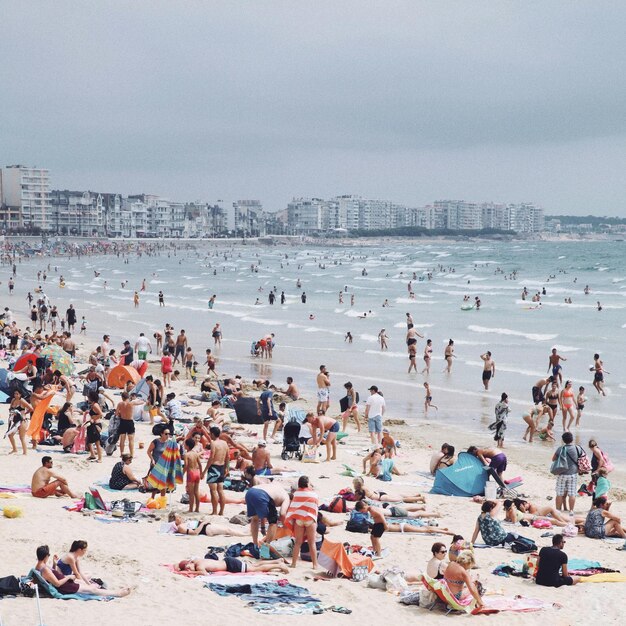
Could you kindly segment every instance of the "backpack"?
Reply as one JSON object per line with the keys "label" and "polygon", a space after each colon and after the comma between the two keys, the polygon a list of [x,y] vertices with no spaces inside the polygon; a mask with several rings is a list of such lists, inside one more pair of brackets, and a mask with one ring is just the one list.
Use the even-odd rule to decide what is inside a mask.
{"label": "backpack", "polygon": [[569,471],[569,467],[567,450],[565,445],[558,448],[556,459],[552,463],[550,469],[551,474],[556,475],[561,475],[565,474]]}
{"label": "backpack", "polygon": [[363,533],[365,534],[369,532],[369,524],[367,515],[363,513],[357,512],[353,512],[349,520],[346,525],[346,530],[350,532]]}
{"label": "backpack", "polygon": [[347,506],[346,502],[341,495],[334,497],[331,501],[328,506],[328,511],[335,513],[345,513],[347,510]]}
{"label": "backpack", "polygon": [[536,543],[532,540],[521,536],[517,536],[510,545],[511,551],[518,554],[529,553],[537,551],[537,547]]}

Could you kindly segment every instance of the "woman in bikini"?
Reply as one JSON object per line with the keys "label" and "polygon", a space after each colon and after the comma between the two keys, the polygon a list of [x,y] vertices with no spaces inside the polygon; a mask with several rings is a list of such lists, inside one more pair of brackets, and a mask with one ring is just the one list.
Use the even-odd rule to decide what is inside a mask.
{"label": "woman in bikini", "polygon": [[[564,431],[569,430],[571,425],[576,418],[575,409],[575,397],[571,381],[567,380],[564,387],[560,393],[559,398],[559,402],[562,410],[563,428]],[[567,417],[569,414],[569,421],[566,426]]]}
{"label": "woman in bikini", "polygon": [[210,537],[218,535],[240,537],[249,536],[249,530],[242,530],[222,525],[211,524],[210,518],[202,518],[196,527],[192,529],[187,527],[187,522],[177,513],[171,512],[168,517],[168,521],[170,525],[170,532],[189,535],[202,535]]}
{"label": "woman in bikini", "polygon": [[549,411],[551,421],[555,420],[556,415],[559,404],[559,400],[560,396],[558,389],[558,384],[555,382],[553,382],[550,389],[546,392],[546,405]]}
{"label": "woman in bikini", "polygon": [[[553,507],[548,505],[536,505],[523,499],[517,498],[513,500],[513,504],[516,509],[523,514],[535,516],[535,518],[545,518],[550,520],[554,524],[556,519],[557,520],[562,523],[555,524],[559,526],[569,524],[569,517],[567,517]],[[574,524],[584,524],[585,516],[575,516]]]}
{"label": "woman in bikini", "polygon": [[425,346],[424,351],[423,358],[425,363],[425,367],[421,373],[428,375],[430,374],[430,368],[431,356],[433,351],[432,346],[432,340],[428,339]]}
{"label": "woman in bikini", "polygon": [[86,441],[90,454],[87,460],[102,463],[102,455],[101,436],[103,413],[98,401],[98,397],[97,393],[91,393],[88,399],[89,405],[88,411],[84,416],[89,418],[83,424],[87,426],[86,437]]}
{"label": "woman in bikini", "polygon": [[452,363],[452,359],[455,358],[454,351],[454,340],[450,339],[448,344],[445,349],[444,353],[444,357],[447,364],[447,366],[444,370],[445,373],[451,373]]}
{"label": "woman in bikini", "polygon": [[456,561],[449,563],[444,572],[444,579],[452,595],[460,602],[465,594],[464,589],[466,585],[468,590],[475,600],[477,608],[481,608],[483,604],[481,597],[474,583],[470,578],[469,571],[475,564],[474,555],[470,550],[463,550],[458,555]]}
{"label": "woman in bikini", "polygon": [[363,491],[366,497],[372,500],[383,502],[402,502],[412,504],[425,504],[425,497],[421,494],[418,493],[414,494],[392,495],[382,491],[373,491],[366,488],[362,479],[360,478],[353,478],[353,486],[355,491]]}
{"label": "woman in bikini", "polygon": [[12,449],[9,454],[15,454],[18,452],[15,440],[15,435],[18,434],[23,451],[23,455],[27,455],[27,448],[26,435],[28,428],[31,415],[34,409],[27,401],[23,399],[21,392],[15,389],[9,408],[9,423],[7,433]]}
{"label": "woman in bikini", "polygon": [[356,391],[355,391],[351,382],[348,382],[343,385],[346,390],[347,405],[349,407],[341,414],[342,420],[342,431],[345,432],[349,418],[352,416],[356,424],[357,432],[360,432],[361,428],[359,417]]}

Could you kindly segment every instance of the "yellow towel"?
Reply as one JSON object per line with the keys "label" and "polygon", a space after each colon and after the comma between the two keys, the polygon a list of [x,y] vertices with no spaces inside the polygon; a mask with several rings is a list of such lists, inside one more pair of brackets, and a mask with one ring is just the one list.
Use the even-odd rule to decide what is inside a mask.
{"label": "yellow towel", "polygon": [[614,573],[601,573],[586,577],[580,577],[580,583],[594,583],[617,582],[626,582],[626,575],[621,573],[616,572]]}

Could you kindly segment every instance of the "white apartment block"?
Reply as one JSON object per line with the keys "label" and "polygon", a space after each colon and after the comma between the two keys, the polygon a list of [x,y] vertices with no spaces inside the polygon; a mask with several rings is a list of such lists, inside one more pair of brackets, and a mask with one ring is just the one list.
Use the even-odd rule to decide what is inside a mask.
{"label": "white apartment block", "polygon": [[45,169],[20,165],[11,165],[0,169],[0,204],[9,207],[14,210],[8,212],[9,221],[15,222],[14,216],[17,211],[19,215],[20,226],[50,230],[51,209],[50,198],[49,171]]}
{"label": "white apartment block", "polygon": [[51,209],[48,229],[61,235],[102,236],[106,234],[105,213],[104,200],[102,194],[86,191],[53,190],[50,194]]}
{"label": "white apartment block", "polygon": [[245,237],[248,236],[261,236],[265,235],[264,224],[264,213],[262,205],[259,200],[240,200],[233,202],[234,214],[234,230],[237,235]]}

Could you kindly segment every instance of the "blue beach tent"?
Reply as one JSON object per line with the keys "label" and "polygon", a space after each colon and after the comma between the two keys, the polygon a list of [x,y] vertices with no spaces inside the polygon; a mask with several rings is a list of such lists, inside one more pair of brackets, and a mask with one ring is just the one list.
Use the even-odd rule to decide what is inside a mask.
{"label": "blue beach tent", "polygon": [[431,493],[443,495],[447,495],[465,497],[471,497],[475,495],[483,495],[485,490],[485,486],[488,476],[487,470],[477,457],[462,451],[458,456],[457,461],[451,466],[443,469],[437,470],[433,486]]}

